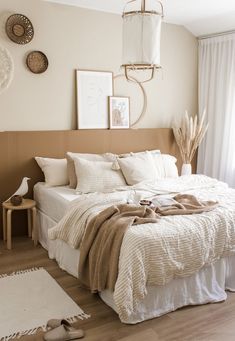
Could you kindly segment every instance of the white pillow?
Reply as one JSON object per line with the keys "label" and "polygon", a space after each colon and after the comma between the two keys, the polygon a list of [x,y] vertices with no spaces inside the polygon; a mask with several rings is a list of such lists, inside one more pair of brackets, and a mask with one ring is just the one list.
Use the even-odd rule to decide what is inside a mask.
{"label": "white pillow", "polygon": [[[158,153],[157,154],[161,153],[160,150],[156,149],[158,150],[148,150],[136,152],[132,152],[120,154],[119,153],[118,157],[122,158],[125,157],[133,156],[137,156],[142,155],[147,153],[145,152],[148,152],[152,154]],[[111,154],[114,156],[115,157],[115,154]],[[116,156],[117,158],[117,154]]]}
{"label": "white pillow", "polygon": [[128,185],[133,185],[142,182],[147,182],[151,181],[152,182],[157,180],[156,168],[155,167],[153,159],[150,153],[149,152],[146,152],[136,155],[129,156],[124,158],[118,158],[117,160],[120,167],[122,171]]}
{"label": "white pillow", "polygon": [[74,158],[78,158],[77,157],[87,160],[94,161],[113,161],[116,159],[116,155],[112,154],[113,153],[99,154],[79,153],[68,152],[66,153],[68,172],[69,182],[70,188],[74,188],[75,189],[77,185],[77,180],[76,175],[74,162]]}
{"label": "white pillow", "polygon": [[176,164],[177,159],[173,156],[168,154],[159,154],[155,153],[157,154],[152,154],[157,173],[157,177],[161,179],[162,178],[171,177],[169,178],[174,178],[178,177],[178,170]]}
{"label": "white pillow", "polygon": [[133,152],[122,154],[117,155],[113,154],[112,155],[113,159],[114,157],[114,162],[112,168],[112,169],[116,170],[120,169],[120,167],[117,160],[118,156],[120,158],[125,158],[131,156],[139,156],[147,154],[145,153],[150,153],[152,155],[159,154],[161,153],[160,150],[156,149],[158,150],[143,151],[137,152]]}
{"label": "white pillow", "polygon": [[150,150],[139,152],[132,152],[129,154],[133,156],[133,155],[137,156],[142,155],[148,153],[152,154],[153,155],[157,154],[161,154],[160,150],[156,149],[158,150]]}
{"label": "white pillow", "polygon": [[80,158],[74,158],[74,162],[77,179],[77,185],[76,190],[81,193],[102,192],[109,192],[117,188],[122,186],[126,186],[125,180],[120,170],[118,171],[112,169],[113,162],[101,161],[93,161],[87,160]]}
{"label": "white pillow", "polygon": [[45,158],[43,157],[35,157],[35,159],[44,174],[46,186],[57,186],[68,185],[69,179],[68,181],[67,164],[67,160],[65,159]]}
{"label": "white pillow", "polygon": [[115,160],[116,156],[115,154],[111,153],[96,154],[92,153],[83,153],[67,152],[66,154],[70,156],[72,158],[80,158],[91,161],[109,161],[111,162]]}

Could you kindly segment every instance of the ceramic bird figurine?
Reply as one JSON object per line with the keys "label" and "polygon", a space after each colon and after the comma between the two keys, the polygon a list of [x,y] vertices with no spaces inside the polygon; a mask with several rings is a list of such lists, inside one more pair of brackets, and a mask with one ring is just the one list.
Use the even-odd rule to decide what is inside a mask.
{"label": "ceramic bird figurine", "polygon": [[30,180],[30,178],[26,177],[25,176],[22,180],[22,181],[19,187],[14,194],[12,194],[10,198],[5,201],[9,201],[12,197],[18,195],[16,196],[20,196],[23,197],[28,191],[28,180]]}

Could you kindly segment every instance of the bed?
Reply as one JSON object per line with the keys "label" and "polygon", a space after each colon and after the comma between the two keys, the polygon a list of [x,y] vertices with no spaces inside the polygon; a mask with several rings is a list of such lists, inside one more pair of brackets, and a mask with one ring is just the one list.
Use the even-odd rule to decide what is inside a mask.
{"label": "bed", "polygon": [[[166,192],[185,192],[193,194],[205,199],[210,199],[217,200],[220,204],[216,212],[224,209],[229,220],[225,235],[226,241],[223,245],[222,256],[210,255],[210,262],[206,263],[195,272],[186,276],[174,276],[170,279],[168,278],[164,284],[158,285],[153,285],[153,282],[147,278],[145,292],[139,296],[137,300],[132,303],[132,309],[120,309],[116,302],[129,305],[127,301],[125,304],[125,288],[118,284],[120,290],[115,294],[109,290],[105,290],[99,293],[102,300],[117,312],[122,322],[132,324],[163,315],[184,306],[203,304],[211,302],[221,302],[227,298],[226,290],[235,291],[235,248],[235,238],[234,218],[235,206],[235,191],[228,189],[226,185],[215,180],[206,177],[193,175],[184,178],[180,177],[179,180],[172,179],[168,181],[158,181],[158,193],[166,194]],[[49,257],[56,260],[61,268],[65,270],[73,276],[78,277],[78,266],[80,253],[79,248],[73,248],[66,242],[58,238],[53,240],[48,238],[48,230],[53,228],[70,209],[73,205],[73,203],[81,199],[81,195],[67,186],[52,187],[48,187],[43,183],[38,183],[34,188],[34,197],[38,204],[38,214],[39,240],[43,247],[48,250]],[[174,224],[180,228],[180,221],[176,222],[178,218],[167,217],[162,220],[162,226],[170,226],[169,229]],[[147,197],[153,192],[154,186],[150,187],[146,188],[147,187],[135,189],[135,195],[137,190]],[[120,265],[120,274],[117,282],[124,281],[129,278],[121,270],[125,269],[125,264]],[[123,253],[121,262],[125,263],[127,248],[123,247],[121,251]],[[128,232],[124,237],[123,244],[128,246]],[[205,213],[203,219],[207,220],[211,213]],[[195,219],[196,222],[199,216],[195,217],[186,217],[185,219]],[[125,191],[118,191],[118,195],[124,196]],[[229,239],[229,248],[225,250]],[[117,299],[118,294],[123,297]],[[130,197],[129,191],[126,197]],[[139,228],[140,233],[143,228]],[[128,294],[126,300],[128,301]]]}
{"label": "bed", "polygon": [[[0,174],[2,179],[0,196],[2,202],[13,193],[25,175],[31,178],[29,185],[30,189],[28,194],[31,198],[33,185],[43,180],[43,174],[33,158],[38,155],[46,157],[64,158],[67,151],[71,151],[83,153],[104,153],[108,151],[119,154],[132,150],[137,151],[157,148],[164,152],[175,156],[178,160],[177,166],[181,167],[179,151],[174,140],[172,129],[166,128],[162,129],[144,129],[100,130],[49,131],[5,132],[0,132],[1,148],[0,152],[1,156]],[[135,323],[161,315],[187,305],[202,304],[210,302],[220,302],[226,299],[226,290],[234,291],[235,287],[235,260],[232,253],[215,261],[211,264],[203,266],[200,270],[188,277],[176,278],[164,285],[147,286],[146,290],[147,294],[139,304],[135,312],[122,322]],[[39,238],[42,245],[48,250],[50,257],[56,259],[61,268],[76,277],[78,276],[79,249],[74,249],[60,239],[54,240],[48,239],[48,230],[54,227],[76,197],[76,192],[65,186],[47,188],[43,183],[35,185],[35,196],[38,206],[38,216]],[[100,293],[101,298],[117,312],[117,308],[112,292],[105,291]],[[23,236],[26,230],[21,229],[24,219],[20,225],[17,218],[18,230]],[[229,197],[229,205],[233,207],[235,200]],[[195,172],[195,161],[192,168]],[[48,200],[47,206],[44,203]]]}

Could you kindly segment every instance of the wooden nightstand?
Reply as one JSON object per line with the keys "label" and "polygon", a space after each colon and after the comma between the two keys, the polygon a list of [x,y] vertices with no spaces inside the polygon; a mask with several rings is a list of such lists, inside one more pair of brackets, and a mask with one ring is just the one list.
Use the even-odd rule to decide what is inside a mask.
{"label": "wooden nightstand", "polygon": [[4,241],[7,241],[7,249],[11,249],[12,247],[12,238],[11,234],[12,230],[11,223],[11,217],[12,211],[23,210],[27,210],[28,222],[28,235],[30,238],[31,236],[34,241],[34,245],[37,245],[37,240],[36,219],[36,203],[34,200],[28,199],[23,199],[23,200],[22,204],[18,206],[14,206],[9,202],[4,202],[2,203],[3,209],[3,237]]}

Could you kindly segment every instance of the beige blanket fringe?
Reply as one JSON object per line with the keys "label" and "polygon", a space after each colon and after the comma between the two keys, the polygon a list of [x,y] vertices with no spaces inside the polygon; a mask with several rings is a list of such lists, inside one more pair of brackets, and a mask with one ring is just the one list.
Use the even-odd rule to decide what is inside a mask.
{"label": "beige blanket fringe", "polygon": [[81,282],[93,292],[101,292],[102,290],[109,289],[113,290],[118,276],[118,265],[121,246],[124,235],[129,226],[149,223],[155,223],[159,219],[159,215],[175,215],[199,213],[210,211],[216,207],[219,203],[212,201],[199,201],[195,196],[186,194],[179,194],[173,198],[177,203],[166,206],[154,208],[150,208],[146,206],[138,206],[123,204],[109,207],[100,213],[91,220],[87,226],[85,235],[82,242],[80,251],[79,272],[79,278]]}

